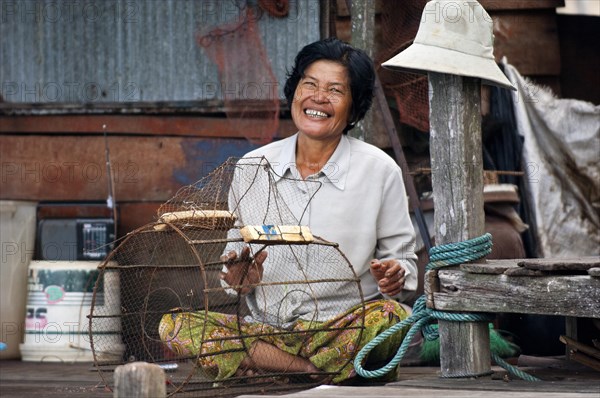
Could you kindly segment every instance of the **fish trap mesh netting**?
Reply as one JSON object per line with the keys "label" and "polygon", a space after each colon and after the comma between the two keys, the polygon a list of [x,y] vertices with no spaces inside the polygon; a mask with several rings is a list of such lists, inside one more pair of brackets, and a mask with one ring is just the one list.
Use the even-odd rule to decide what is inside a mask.
{"label": "fish trap mesh netting", "polygon": [[[244,159],[230,159],[209,175],[195,184],[182,188],[173,198],[160,207],[157,221],[144,226],[128,234],[100,266],[100,276],[95,287],[90,317],[90,336],[95,363],[103,380],[111,387],[114,366],[138,360],[157,363],[167,370],[169,392],[199,396],[217,396],[291,389],[295,379],[306,388],[319,382],[305,375],[259,369],[222,378],[210,365],[240,354],[247,355],[252,339],[274,336],[302,339],[329,331],[323,322],[354,307],[364,305],[360,283],[351,265],[336,244],[311,235],[308,229],[299,227],[312,198],[319,188],[319,183],[280,178],[264,158]],[[223,254],[235,249],[239,253],[242,247],[249,247],[252,258],[261,251],[267,251],[262,280],[248,297],[233,292],[242,285],[222,286],[219,276],[224,266]],[[227,333],[215,333],[209,313],[228,314]],[[272,327],[250,329],[241,327],[250,319]],[[160,329],[172,320],[171,333],[161,338]],[[364,324],[364,316],[356,325],[358,341]],[[301,330],[293,329],[298,320],[306,326]],[[231,340],[237,343],[223,348]],[[350,360],[338,370],[350,365]],[[336,371],[328,373],[334,378]]]}

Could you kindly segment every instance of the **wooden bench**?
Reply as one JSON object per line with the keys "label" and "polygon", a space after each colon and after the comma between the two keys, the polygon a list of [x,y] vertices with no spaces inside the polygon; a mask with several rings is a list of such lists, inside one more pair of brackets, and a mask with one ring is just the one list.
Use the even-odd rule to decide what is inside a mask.
{"label": "wooden bench", "polygon": [[[574,346],[577,336],[577,317],[600,318],[600,257],[583,257],[579,258],[492,260],[485,263],[467,264],[428,272],[425,283],[428,306],[437,310],[461,312],[513,313],[566,316],[566,331],[567,357]],[[595,348],[592,357],[588,357],[581,346],[574,359],[594,368],[600,365],[599,358],[595,358]],[[453,357],[462,349],[447,343],[441,349],[444,355]],[[471,371],[472,365],[467,364],[466,368],[455,369],[454,372]],[[474,346],[482,347],[480,342],[473,342]],[[474,333],[475,339],[480,335]],[[449,363],[454,359],[448,358]],[[446,340],[442,339],[441,344]]]}

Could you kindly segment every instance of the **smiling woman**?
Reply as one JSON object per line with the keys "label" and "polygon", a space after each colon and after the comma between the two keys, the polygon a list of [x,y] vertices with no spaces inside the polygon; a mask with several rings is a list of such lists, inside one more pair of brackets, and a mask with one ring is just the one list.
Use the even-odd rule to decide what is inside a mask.
{"label": "smiling woman", "polygon": [[[240,326],[242,331],[261,330],[260,337],[249,342],[248,353],[216,363],[212,360],[224,347],[203,348],[204,364],[222,378],[272,371],[287,373],[304,372],[316,376],[336,373],[331,382],[338,383],[356,376],[351,360],[370,339],[407,317],[409,309],[399,303],[412,298],[417,287],[417,273],[414,250],[415,235],[409,215],[406,194],[400,170],[396,162],[381,150],[346,134],[364,117],[372,102],[375,73],[372,62],[364,52],[336,39],[327,39],[307,45],[298,53],[284,89],[298,133],[254,150],[237,163],[239,174],[245,163],[257,158],[263,159],[270,164],[272,191],[284,196],[285,210],[290,212],[300,226],[309,228],[313,235],[338,244],[360,281],[364,306],[349,306],[361,302],[361,297],[330,285],[308,295],[292,294],[280,286],[264,289],[265,284],[274,283],[282,272],[296,272],[294,258],[302,257],[296,248],[290,261],[278,261],[280,248],[269,246],[257,250],[253,245],[229,244],[225,250],[221,282],[229,294],[243,296],[251,313]],[[243,184],[232,184],[229,194],[229,210],[235,213],[237,226],[262,225],[265,218],[250,210],[264,206],[276,207],[263,195],[251,199]],[[192,327],[177,329],[177,325],[189,325],[188,315],[181,313],[174,319],[164,317],[160,335],[186,342],[201,331]],[[387,360],[394,354],[402,339],[400,332],[369,355],[368,364]],[[218,326],[208,332],[225,337],[228,344],[236,341],[226,315],[209,312],[207,316]],[[309,256],[307,262],[327,279],[340,276],[328,260]],[[314,322],[331,327],[332,333],[309,332]],[[283,337],[285,330],[299,330],[303,333],[292,339]],[[237,206],[233,198],[245,198],[247,204]],[[364,332],[356,328],[358,319],[364,319]],[[232,242],[236,231],[232,228],[227,236]],[[187,344],[184,349],[197,351],[192,344]],[[282,310],[282,297],[289,297],[284,306]]]}
{"label": "smiling woman", "polygon": [[296,89],[291,107],[292,117],[296,126],[301,133],[300,148],[314,148],[318,157],[314,159],[315,163],[309,163],[313,159],[307,158],[311,153],[300,152],[297,157],[297,162],[303,178],[315,171],[318,171],[331,155],[336,147],[342,134],[349,124],[352,99],[348,74],[346,67],[336,62],[327,60],[319,60],[308,66]]}

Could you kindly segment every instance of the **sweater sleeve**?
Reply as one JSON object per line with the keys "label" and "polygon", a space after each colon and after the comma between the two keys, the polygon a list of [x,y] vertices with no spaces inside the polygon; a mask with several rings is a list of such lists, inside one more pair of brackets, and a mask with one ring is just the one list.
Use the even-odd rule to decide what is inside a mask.
{"label": "sweater sleeve", "polygon": [[396,166],[392,168],[385,181],[383,187],[382,201],[377,221],[377,245],[375,253],[377,259],[383,260],[392,259],[397,259],[405,270],[405,282],[404,289],[397,295],[391,298],[401,301],[406,301],[414,296],[418,283],[418,271],[416,266],[415,241],[415,232],[410,217],[407,197],[400,169]]}

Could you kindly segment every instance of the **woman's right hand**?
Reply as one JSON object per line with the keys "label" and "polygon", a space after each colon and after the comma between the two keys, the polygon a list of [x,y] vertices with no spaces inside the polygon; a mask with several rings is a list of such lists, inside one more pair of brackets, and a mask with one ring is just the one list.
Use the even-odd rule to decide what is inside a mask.
{"label": "woman's right hand", "polygon": [[245,295],[249,293],[254,289],[255,285],[261,282],[263,274],[263,264],[267,256],[267,251],[259,251],[253,259],[250,255],[250,247],[247,246],[242,249],[240,256],[234,251],[230,251],[228,254],[221,256],[221,261],[223,261],[227,271],[222,271],[219,278],[231,286],[242,286],[237,289],[238,294]]}

